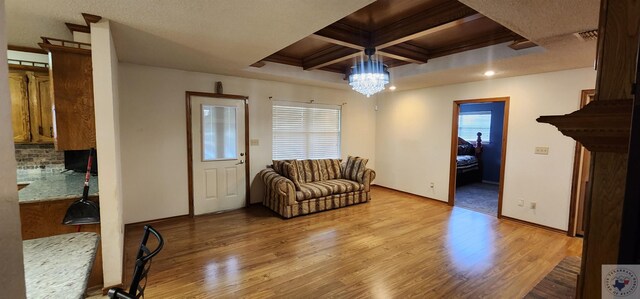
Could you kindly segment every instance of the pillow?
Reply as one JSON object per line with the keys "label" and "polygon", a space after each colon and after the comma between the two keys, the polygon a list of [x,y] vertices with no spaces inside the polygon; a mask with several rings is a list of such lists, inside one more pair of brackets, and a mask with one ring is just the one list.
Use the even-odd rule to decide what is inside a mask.
{"label": "pillow", "polygon": [[361,182],[364,178],[364,172],[366,168],[366,164],[368,163],[368,159],[363,158],[359,157],[348,156],[347,162],[345,164],[342,175],[344,179],[346,179]]}
{"label": "pillow", "polygon": [[458,138],[458,148],[457,155],[475,155],[475,148],[472,144],[465,140],[459,137]]}
{"label": "pillow", "polygon": [[273,168],[277,173],[286,177],[287,177],[286,170],[287,172],[286,164],[291,162],[293,160],[273,160]]}
{"label": "pillow", "polygon": [[290,179],[294,184],[297,190],[301,189],[300,188],[300,183],[297,168],[295,164],[296,163],[286,163],[285,167],[286,169],[287,176],[286,177]]}

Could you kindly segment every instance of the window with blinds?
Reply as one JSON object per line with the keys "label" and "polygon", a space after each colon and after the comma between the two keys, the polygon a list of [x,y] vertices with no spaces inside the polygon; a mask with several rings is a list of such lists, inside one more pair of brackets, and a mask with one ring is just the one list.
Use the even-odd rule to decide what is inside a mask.
{"label": "window with blinds", "polygon": [[284,102],[274,102],[272,109],[273,153],[273,160],[292,159],[317,159],[340,158],[341,126],[341,106],[311,104]]}
{"label": "window with blinds", "polygon": [[472,112],[461,112],[459,116],[458,136],[470,142],[475,142],[477,139],[477,133],[480,132],[482,133],[482,143],[490,143],[491,137],[491,118],[492,116],[491,111],[476,111]]}

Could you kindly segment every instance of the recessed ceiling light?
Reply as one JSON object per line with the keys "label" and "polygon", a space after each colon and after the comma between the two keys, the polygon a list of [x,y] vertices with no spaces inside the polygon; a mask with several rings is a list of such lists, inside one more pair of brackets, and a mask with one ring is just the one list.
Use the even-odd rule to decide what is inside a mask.
{"label": "recessed ceiling light", "polygon": [[491,70],[487,70],[489,71],[484,72],[484,75],[488,77],[495,75],[495,71]]}
{"label": "recessed ceiling light", "polygon": [[389,90],[393,91],[396,90],[396,86],[395,85],[391,85],[389,88]]}

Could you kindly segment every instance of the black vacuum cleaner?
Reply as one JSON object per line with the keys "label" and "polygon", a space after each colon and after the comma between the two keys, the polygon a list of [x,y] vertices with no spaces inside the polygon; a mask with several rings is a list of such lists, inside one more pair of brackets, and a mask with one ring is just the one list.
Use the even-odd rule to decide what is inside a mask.
{"label": "black vacuum cleaner", "polygon": [[100,212],[98,204],[88,199],[89,189],[89,182],[91,174],[92,162],[92,158],[94,149],[92,148],[90,151],[88,160],[83,192],[82,198],[70,205],[66,212],[63,222],[64,225],[75,225],[96,224],[100,223]]}

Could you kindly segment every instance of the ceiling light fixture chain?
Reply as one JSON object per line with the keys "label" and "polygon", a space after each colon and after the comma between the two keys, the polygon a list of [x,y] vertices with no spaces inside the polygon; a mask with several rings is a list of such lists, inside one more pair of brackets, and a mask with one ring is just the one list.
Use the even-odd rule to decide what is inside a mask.
{"label": "ceiling light fixture chain", "polygon": [[375,48],[365,48],[364,53],[367,57],[366,61],[361,55],[360,61],[357,61],[352,68],[348,78],[349,84],[352,88],[354,90],[368,97],[385,89],[385,85],[389,83],[390,79],[390,75],[388,71],[388,67],[384,64],[380,58],[375,56]]}

